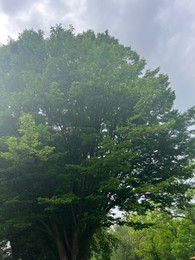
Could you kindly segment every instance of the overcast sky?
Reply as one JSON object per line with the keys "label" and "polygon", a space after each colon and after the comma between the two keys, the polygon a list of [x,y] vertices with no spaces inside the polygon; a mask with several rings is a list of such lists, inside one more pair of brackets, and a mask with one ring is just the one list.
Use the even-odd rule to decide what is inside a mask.
{"label": "overcast sky", "polygon": [[66,29],[71,23],[78,33],[91,28],[96,32],[101,32],[108,29],[111,35],[115,36],[122,43],[133,48],[142,57],[146,59],[148,68],[155,68],[160,66],[162,72],[168,74],[170,79],[171,85],[176,93],[176,97],[175,107],[181,110],[185,110],[195,104],[195,0],[0,0],[0,43],[6,43],[8,36],[15,37],[26,28],[42,29],[48,33],[50,26],[61,23]]}

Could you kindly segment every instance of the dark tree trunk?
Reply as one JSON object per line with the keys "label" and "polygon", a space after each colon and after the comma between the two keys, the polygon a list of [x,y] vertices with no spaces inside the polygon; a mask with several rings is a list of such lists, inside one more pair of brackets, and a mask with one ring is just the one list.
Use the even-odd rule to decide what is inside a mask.
{"label": "dark tree trunk", "polygon": [[17,260],[18,258],[18,252],[17,247],[14,241],[12,240],[10,240],[11,252],[11,259],[13,260]]}
{"label": "dark tree trunk", "polygon": [[67,253],[65,249],[65,245],[64,245],[63,241],[62,241],[58,239],[57,239],[56,243],[57,245],[58,253],[60,260],[70,260],[67,255]]}
{"label": "dark tree trunk", "polygon": [[73,236],[72,250],[71,254],[72,258],[71,260],[77,260],[78,258],[79,249],[78,244],[78,235],[76,231]]}
{"label": "dark tree trunk", "polygon": [[80,252],[79,243],[79,232],[77,227],[72,228],[72,232],[67,232],[65,227],[63,228],[61,224],[61,223],[54,222],[50,225],[43,222],[42,223],[46,229],[48,234],[51,236],[56,245],[58,254],[60,260],[83,260],[87,259],[84,255],[83,257],[83,252]]}

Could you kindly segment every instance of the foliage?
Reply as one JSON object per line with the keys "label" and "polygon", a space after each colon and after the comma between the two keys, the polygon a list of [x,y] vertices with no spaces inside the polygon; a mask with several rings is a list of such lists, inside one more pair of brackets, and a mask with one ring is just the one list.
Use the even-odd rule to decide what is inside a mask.
{"label": "foliage", "polygon": [[118,245],[119,241],[118,239],[111,230],[106,229],[102,229],[97,232],[96,232],[93,238],[92,249],[93,247],[91,260],[109,260],[112,254],[113,248],[116,248]]}
{"label": "foliage", "polygon": [[[142,222],[148,222],[153,224],[150,227],[138,230],[126,226],[124,227],[117,227],[115,230],[115,235],[118,235],[121,241],[117,250],[113,251],[112,260],[135,259],[153,260],[157,259],[164,260],[168,259],[179,260],[188,259],[195,254],[195,224],[194,219],[195,215],[193,213],[193,218],[189,218],[188,212],[193,208],[194,210],[194,205],[191,205],[190,208],[185,211],[180,217],[178,216],[172,217],[170,214],[157,212],[150,212],[145,216],[142,217]],[[139,216],[139,221],[141,217]]]}
{"label": "foliage", "polygon": [[8,152],[1,152],[1,157],[14,162],[15,163],[21,163],[21,159],[23,163],[23,161],[29,159],[34,158],[32,157],[42,160],[47,160],[48,155],[54,150],[54,147],[52,147],[46,146],[41,149],[36,149],[40,146],[38,129],[36,129],[35,121],[34,121],[32,116],[29,114],[23,114],[19,119],[20,126],[18,130],[18,131],[21,136],[17,137],[14,137],[16,136],[6,138],[6,143],[8,147]]}
{"label": "foliage", "polygon": [[[75,35],[72,27],[66,30],[59,26],[51,27],[49,38],[45,38],[42,31],[26,30],[15,40],[10,40],[7,45],[0,48],[0,142],[1,146],[0,156],[0,241],[9,241],[14,259],[25,257],[29,259],[47,258],[51,251],[61,259],[87,259],[92,249],[92,242],[98,231],[115,223],[123,223],[111,213],[114,207],[129,212],[143,213],[147,210],[157,208],[161,210],[172,206],[184,208],[188,200],[184,194],[191,185],[189,181],[193,173],[193,166],[188,166],[194,155],[194,138],[189,127],[194,123],[194,107],[182,114],[173,108],[174,93],[169,86],[168,77],[160,73],[158,68],[153,71],[145,69],[145,62],[131,48],[123,46],[106,32],[96,34],[91,30]],[[39,246],[34,242],[39,236]]]}

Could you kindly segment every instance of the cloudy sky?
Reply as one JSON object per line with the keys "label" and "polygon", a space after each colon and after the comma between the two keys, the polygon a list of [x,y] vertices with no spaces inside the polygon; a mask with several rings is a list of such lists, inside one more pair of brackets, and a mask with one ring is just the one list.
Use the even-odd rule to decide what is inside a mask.
{"label": "cloudy sky", "polygon": [[82,32],[83,30],[92,29],[98,32],[109,30],[110,34],[118,38],[121,43],[130,46],[146,59],[148,68],[155,68],[160,66],[162,72],[168,74],[170,79],[171,85],[176,93],[176,97],[175,107],[181,110],[185,110],[195,104],[195,0],[95,0],[0,0],[0,43],[6,43],[8,36],[15,37],[26,28],[42,29],[48,33],[50,26],[61,23],[66,29],[71,23],[77,32]]}

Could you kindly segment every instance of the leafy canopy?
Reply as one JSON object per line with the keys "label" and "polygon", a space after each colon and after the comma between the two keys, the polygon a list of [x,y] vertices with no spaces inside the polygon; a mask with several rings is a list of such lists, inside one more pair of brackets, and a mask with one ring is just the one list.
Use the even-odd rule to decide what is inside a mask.
{"label": "leafy canopy", "polygon": [[[189,165],[194,155],[194,138],[188,127],[194,123],[194,107],[183,114],[173,108],[175,95],[169,85],[168,77],[157,70],[146,70],[144,60],[130,48],[122,45],[107,32],[95,34],[92,30],[75,35],[72,27],[66,30],[59,26],[51,27],[49,38],[45,38],[43,31],[26,30],[20,34],[17,40],[10,40],[7,45],[0,47],[0,141],[1,145],[0,190],[0,218],[1,240],[10,242],[13,253],[19,258],[24,254],[32,258],[35,251],[39,252],[41,260],[51,249],[62,259],[87,259],[91,252],[93,236],[103,227],[122,222],[112,211],[116,206],[122,211],[142,213],[153,208],[165,209],[174,205],[184,207],[187,201],[185,192],[192,184],[188,181],[193,175],[193,164]],[[38,249],[34,243],[34,249],[27,243],[19,243],[25,236],[35,241],[37,236],[33,229],[39,236],[39,243],[45,250]]]}

